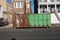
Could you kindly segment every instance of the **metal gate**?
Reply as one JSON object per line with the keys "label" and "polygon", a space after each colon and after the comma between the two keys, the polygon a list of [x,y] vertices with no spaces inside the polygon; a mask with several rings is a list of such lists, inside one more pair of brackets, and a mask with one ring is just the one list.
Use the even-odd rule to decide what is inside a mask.
{"label": "metal gate", "polygon": [[24,28],[22,27],[28,27],[29,26],[28,19],[28,15],[24,14],[14,14],[13,17],[13,27],[16,28],[22,28],[20,27]]}
{"label": "metal gate", "polygon": [[49,13],[50,14],[45,13],[47,14],[17,14],[13,15],[13,27],[16,28],[28,28],[26,27],[30,28],[29,27],[35,28],[33,27],[48,27],[46,26],[50,27],[51,25],[51,14]]}

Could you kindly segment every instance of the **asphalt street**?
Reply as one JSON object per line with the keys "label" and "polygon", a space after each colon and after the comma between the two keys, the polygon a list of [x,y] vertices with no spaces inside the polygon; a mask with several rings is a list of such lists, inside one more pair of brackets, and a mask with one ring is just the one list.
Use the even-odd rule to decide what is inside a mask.
{"label": "asphalt street", "polygon": [[38,28],[32,29],[34,28],[30,29],[32,28],[28,29],[17,29],[9,28],[11,29],[5,28],[0,28],[0,40],[11,40],[11,38],[16,38],[16,40],[60,40],[60,27],[53,27],[51,28]]}

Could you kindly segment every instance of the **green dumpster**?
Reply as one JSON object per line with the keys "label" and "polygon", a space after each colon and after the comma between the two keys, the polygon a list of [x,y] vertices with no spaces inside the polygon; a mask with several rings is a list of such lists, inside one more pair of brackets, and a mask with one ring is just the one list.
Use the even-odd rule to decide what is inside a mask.
{"label": "green dumpster", "polygon": [[47,19],[51,19],[51,14],[47,14]]}
{"label": "green dumpster", "polygon": [[39,27],[43,27],[43,22],[41,21],[43,20],[39,21]]}
{"label": "green dumpster", "polygon": [[48,26],[51,26],[51,14],[49,14],[51,13],[47,14],[47,20],[48,18],[47,22]]}
{"label": "green dumpster", "polygon": [[51,20],[48,20],[47,24],[49,25],[47,26],[51,26]]}
{"label": "green dumpster", "polygon": [[39,13],[38,18],[40,22],[42,20],[42,16],[44,15],[40,14]]}
{"label": "green dumpster", "polygon": [[34,21],[35,27],[38,27],[39,26],[38,21]]}
{"label": "green dumpster", "polygon": [[42,14],[43,16],[43,20],[46,20],[47,18],[47,14]]}
{"label": "green dumpster", "polygon": [[43,20],[43,26],[46,27],[47,25],[47,21],[45,20]]}
{"label": "green dumpster", "polygon": [[34,20],[37,21],[38,21],[38,14],[34,14]]}
{"label": "green dumpster", "polygon": [[29,24],[32,26],[30,27],[34,27],[34,21],[29,21]]}
{"label": "green dumpster", "polygon": [[32,21],[34,20],[34,15],[30,14],[29,16],[29,20]]}
{"label": "green dumpster", "polygon": [[30,14],[29,17],[29,23],[31,26],[32,27],[36,26],[37,27],[44,27],[42,26],[46,27],[48,26],[46,25],[51,26],[51,14],[50,13],[46,14],[45,12],[45,14],[43,13],[41,14]]}

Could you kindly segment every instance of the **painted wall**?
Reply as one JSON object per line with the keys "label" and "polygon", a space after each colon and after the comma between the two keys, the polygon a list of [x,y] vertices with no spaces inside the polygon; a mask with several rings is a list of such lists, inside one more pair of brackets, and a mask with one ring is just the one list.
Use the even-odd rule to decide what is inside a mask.
{"label": "painted wall", "polygon": [[5,0],[0,0],[0,5],[4,6],[2,7],[6,9],[7,9],[7,1]]}
{"label": "painted wall", "polygon": [[0,10],[0,18],[3,18],[3,7],[1,5]]}
{"label": "painted wall", "polygon": [[[60,22],[56,17],[55,14],[51,14],[51,23],[54,24],[59,24]],[[60,12],[59,15],[60,17]]]}
{"label": "painted wall", "polygon": [[6,8],[7,10],[7,1],[5,0],[0,0],[0,6],[1,4],[0,13],[0,18],[3,18],[3,10],[4,12]]}

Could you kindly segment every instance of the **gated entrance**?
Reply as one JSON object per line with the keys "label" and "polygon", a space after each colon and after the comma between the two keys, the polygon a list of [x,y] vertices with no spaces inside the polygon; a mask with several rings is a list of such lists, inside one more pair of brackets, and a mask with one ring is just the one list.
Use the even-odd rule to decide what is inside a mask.
{"label": "gated entrance", "polygon": [[21,27],[19,28],[24,27],[28,27],[29,26],[28,19],[28,15],[26,14],[27,15],[23,14],[14,14],[13,17],[13,24],[14,28],[19,27],[17,28]]}

